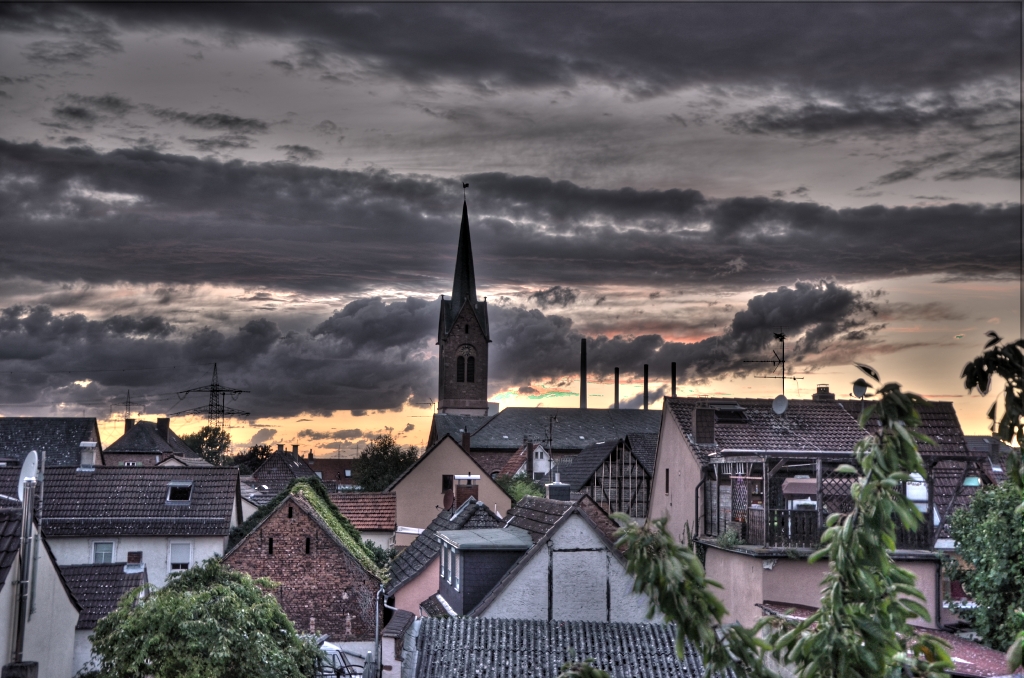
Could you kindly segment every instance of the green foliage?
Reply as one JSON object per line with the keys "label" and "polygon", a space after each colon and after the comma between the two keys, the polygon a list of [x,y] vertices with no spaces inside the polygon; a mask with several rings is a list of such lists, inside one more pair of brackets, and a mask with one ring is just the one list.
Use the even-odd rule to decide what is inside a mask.
{"label": "green foliage", "polygon": [[320,479],[316,477],[305,477],[294,481],[285,490],[255,512],[241,525],[232,530],[229,537],[228,550],[232,548],[278,507],[285,498],[292,494],[300,495],[309,502],[354,557],[370,572],[383,581],[389,577],[386,567],[378,564],[377,558],[367,549],[358,530],[338,510],[330,500],[328,492]]}
{"label": "green foliage", "polygon": [[[830,566],[823,582],[823,594],[818,611],[793,627],[772,633],[773,655],[796,667],[800,678],[823,676],[887,676],[903,673],[922,676],[945,676],[944,670],[952,665],[939,640],[917,633],[908,621],[915,617],[929,619],[913,574],[896,566],[889,553],[896,548],[895,517],[908,529],[917,529],[923,522],[923,516],[901,489],[915,471],[924,477],[925,469],[916,445],[929,439],[913,430],[921,422],[916,408],[925,401],[915,394],[901,392],[899,384],[890,383],[878,389],[879,400],[866,405],[860,418],[862,428],[873,415],[882,423],[878,431],[862,440],[855,448],[856,466],[839,467],[847,473],[859,475],[850,490],[855,503],[851,513],[830,515],[822,538],[823,548],[811,556],[810,563],[827,557]],[[875,371],[864,367],[864,371],[878,381]]]}
{"label": "green foliage", "polygon": [[107,678],[296,678],[314,675],[324,657],[312,639],[299,636],[274,597],[266,592],[275,585],[268,579],[252,579],[249,575],[228,569],[215,558],[186,571],[172,574],[163,588],[149,590],[140,598],[137,590],[125,595],[113,612],[98,622],[93,637],[93,650],[100,667],[99,674]]}
{"label": "green foliage", "polygon": [[567,662],[562,665],[558,678],[611,678],[610,674],[592,665],[592,660],[588,659],[582,662]]}
{"label": "green foliage", "polygon": [[271,446],[264,444],[251,446],[245,453],[227,456],[225,459],[225,464],[238,467],[241,474],[246,475],[250,475],[264,463],[272,453]]}
{"label": "green foliage", "polygon": [[533,496],[544,497],[546,493],[544,486],[527,478],[523,473],[515,476],[504,475],[500,475],[495,478],[495,482],[511,497],[514,503],[518,503],[524,496]]}
{"label": "green foliage", "polygon": [[[993,403],[988,413],[999,438],[1011,446],[1015,438],[1019,448],[1012,451],[1007,462],[1007,485],[1016,489],[1019,503],[1014,512],[1014,519],[1017,525],[1024,514],[1024,468],[1020,448],[1024,431],[1024,338],[1010,344],[1000,345],[1001,339],[996,333],[991,331],[986,334],[991,338],[984,347],[985,352],[965,367],[961,375],[969,392],[976,387],[982,395],[987,394],[995,375],[1004,379],[1003,404],[1003,415],[997,419],[997,403]],[[1021,667],[1024,650],[1024,630],[1021,630],[1007,652],[1008,671],[1012,672]],[[1015,615],[1024,616],[1024,610],[1017,610]]]}
{"label": "green foliage", "polygon": [[225,459],[225,454],[231,443],[230,434],[218,427],[210,426],[204,426],[200,431],[182,437],[183,442],[195,452],[215,466],[221,466]]}
{"label": "green foliage", "polygon": [[956,512],[950,522],[950,534],[956,542],[958,558],[946,562],[948,576],[961,582],[976,606],[956,609],[957,615],[973,627],[989,646],[1002,650],[1008,649],[1018,634],[1024,629],[1024,579],[1024,521],[1014,515],[1021,503],[1021,492],[1009,482],[1002,485],[986,487],[975,494],[969,506]]}
{"label": "green foliage", "polygon": [[393,547],[385,549],[368,539],[362,541],[363,547],[377,566],[382,570],[386,570],[391,562],[397,556],[397,550]]}
{"label": "green foliage", "polygon": [[387,433],[375,437],[360,454],[354,464],[353,475],[363,491],[374,492],[383,491],[419,458],[419,451],[414,445],[404,449],[397,443],[391,434]]}
{"label": "green foliage", "polygon": [[718,546],[724,549],[731,549],[743,543],[743,540],[738,531],[730,527],[723,532],[716,540]]}

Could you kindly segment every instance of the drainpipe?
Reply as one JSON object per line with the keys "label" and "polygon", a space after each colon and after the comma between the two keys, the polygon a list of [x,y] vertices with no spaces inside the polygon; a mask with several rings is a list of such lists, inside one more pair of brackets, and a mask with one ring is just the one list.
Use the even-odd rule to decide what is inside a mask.
{"label": "drainpipe", "polygon": [[705,485],[706,477],[704,477],[702,471],[702,478],[695,488],[695,523],[693,537],[695,538],[701,535],[700,516],[700,502],[699,493],[701,488]]}
{"label": "drainpipe", "polygon": [[383,584],[381,584],[376,597],[375,604],[375,648],[374,652],[375,656],[374,670],[374,674],[373,678],[379,678],[382,674],[382,667],[380,627],[380,608],[381,598],[384,594],[384,589]]}

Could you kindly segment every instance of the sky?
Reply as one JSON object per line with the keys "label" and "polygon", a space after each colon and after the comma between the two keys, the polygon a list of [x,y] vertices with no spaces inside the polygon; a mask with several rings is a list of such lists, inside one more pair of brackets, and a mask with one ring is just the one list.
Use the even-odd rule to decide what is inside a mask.
{"label": "sky", "polygon": [[[612,407],[612,370],[622,369],[621,407],[641,407],[643,365],[650,365],[652,406],[659,409],[675,361],[680,395],[807,398],[820,383],[845,398],[862,362],[925,397],[953,402],[966,433],[986,433],[989,398],[965,392],[958,374],[994,331],[1010,341],[1021,333],[1021,7],[1011,3],[761,3],[650,4],[243,4],[2,4],[0,13],[0,413],[6,416],[96,416],[106,445],[121,435],[129,391],[132,416],[150,419],[205,405],[205,395],[182,392],[209,383],[215,362],[223,384],[245,391],[227,404],[250,415],[229,422],[234,445],[293,443],[318,455],[352,456],[375,434],[390,430],[403,444],[424,445],[437,392],[437,298],[450,293],[465,181],[478,287],[491,312],[490,399],[504,406],[578,406],[580,338],[588,339],[589,407]],[[779,329],[787,334],[785,385],[768,365]],[[199,429],[202,417],[174,417],[179,435]]]}

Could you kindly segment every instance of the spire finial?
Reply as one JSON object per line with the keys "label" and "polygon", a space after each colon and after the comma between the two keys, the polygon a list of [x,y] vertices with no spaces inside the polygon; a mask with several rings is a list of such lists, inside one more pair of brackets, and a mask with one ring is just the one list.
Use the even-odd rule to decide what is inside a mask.
{"label": "spire finial", "polygon": [[466,190],[469,186],[469,184],[464,182],[463,181],[464,197],[464,203],[466,199]]}

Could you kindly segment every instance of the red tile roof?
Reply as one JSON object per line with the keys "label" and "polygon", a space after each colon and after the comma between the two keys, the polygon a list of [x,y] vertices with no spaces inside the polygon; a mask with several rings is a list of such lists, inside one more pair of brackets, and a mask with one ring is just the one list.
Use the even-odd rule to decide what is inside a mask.
{"label": "red tile roof", "polygon": [[360,531],[394,531],[397,525],[396,510],[396,497],[394,492],[371,493],[367,492],[332,492],[329,496],[339,511],[344,516]]}
{"label": "red tile roof", "polygon": [[526,462],[527,458],[527,446],[524,445],[511,455],[501,469],[498,475],[514,476]]}

